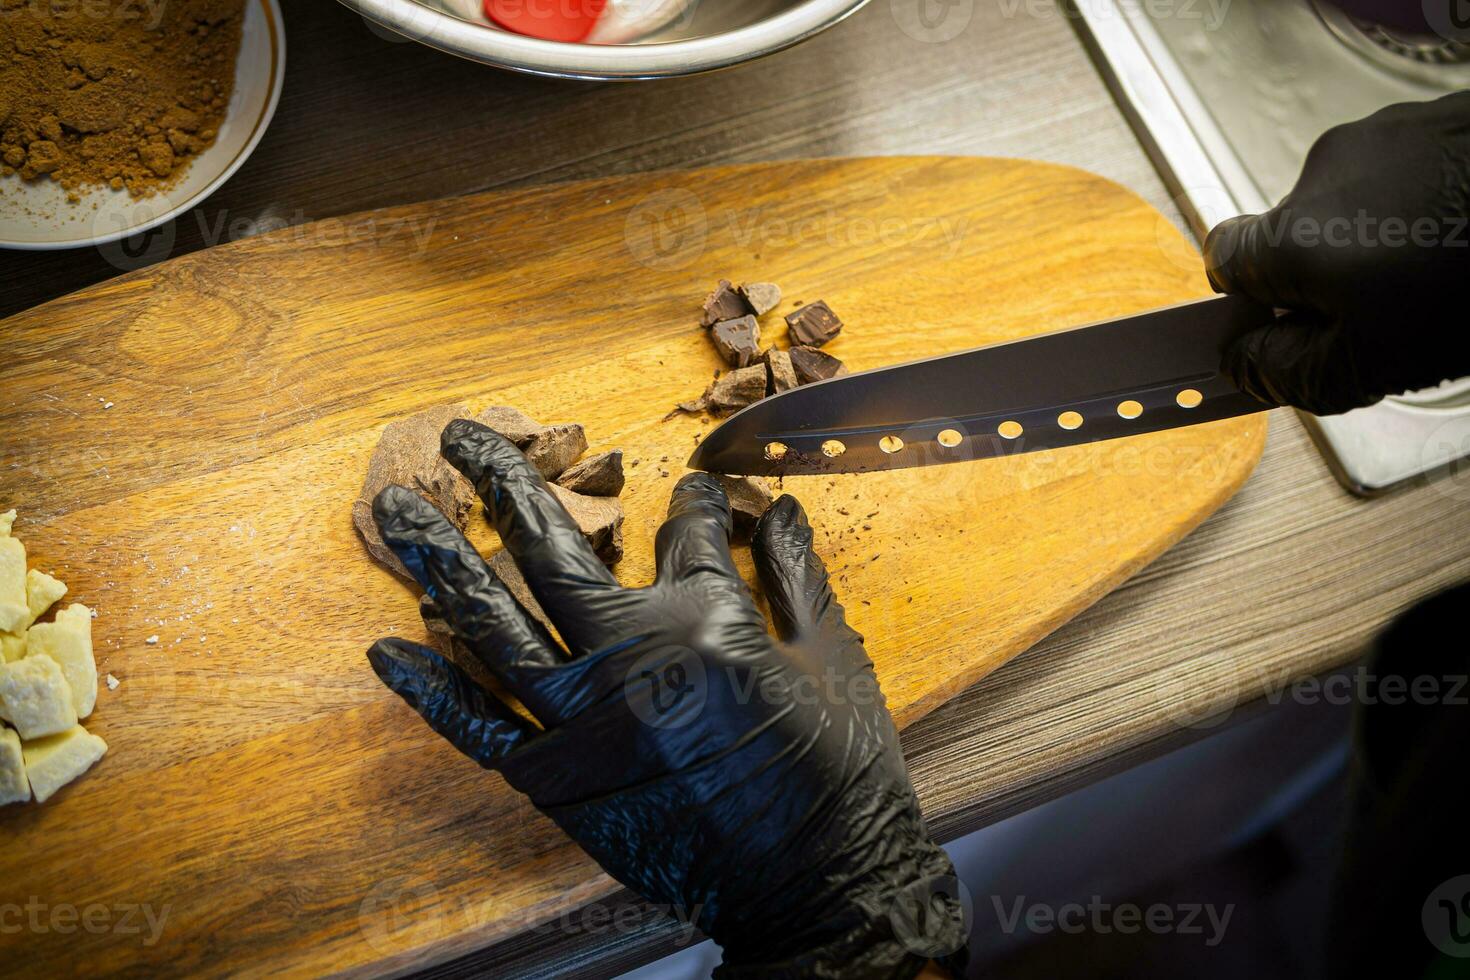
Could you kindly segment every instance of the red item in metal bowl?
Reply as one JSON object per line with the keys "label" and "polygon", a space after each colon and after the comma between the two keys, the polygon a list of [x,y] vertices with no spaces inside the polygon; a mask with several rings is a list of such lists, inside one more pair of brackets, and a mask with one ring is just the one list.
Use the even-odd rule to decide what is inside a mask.
{"label": "red item in metal bowl", "polygon": [[491,21],[504,29],[528,36],[546,40],[574,43],[585,41],[597,25],[607,5],[607,0],[484,0],[484,13]]}

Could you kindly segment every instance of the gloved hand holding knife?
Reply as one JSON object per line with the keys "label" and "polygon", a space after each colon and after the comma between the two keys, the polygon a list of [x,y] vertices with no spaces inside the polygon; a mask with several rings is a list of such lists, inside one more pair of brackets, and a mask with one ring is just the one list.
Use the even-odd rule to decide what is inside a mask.
{"label": "gloved hand holding knife", "polygon": [[1295,188],[1270,212],[1230,219],[1217,226],[1206,239],[1204,256],[1216,289],[1286,310],[1275,322],[1242,337],[1228,350],[1224,365],[1241,389],[1274,404],[1291,405],[1316,414],[1334,414],[1374,403],[1384,397],[1470,374],[1470,329],[1466,328],[1464,293],[1470,278],[1470,93],[1460,92],[1434,101],[1390,106],[1366,118],[1328,131],[1313,145]]}

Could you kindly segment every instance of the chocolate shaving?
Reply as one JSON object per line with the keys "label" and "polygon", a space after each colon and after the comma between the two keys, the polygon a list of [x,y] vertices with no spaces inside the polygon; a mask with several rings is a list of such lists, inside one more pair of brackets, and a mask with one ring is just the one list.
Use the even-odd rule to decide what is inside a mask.
{"label": "chocolate shaving", "polygon": [[722,321],[736,319],[753,314],[754,310],[744,297],[734,289],[728,280],[721,279],[716,287],[705,300],[702,307],[701,326],[708,328]]}
{"label": "chocolate shaving", "polygon": [[760,359],[760,328],[754,315],[749,315],[737,319],[721,321],[711,328],[710,337],[721,356],[731,367],[744,368]]}
{"label": "chocolate shaving", "polygon": [[839,334],[843,326],[841,321],[824,301],[819,300],[795,311],[786,317],[792,346],[820,347]]}
{"label": "chocolate shaving", "polygon": [[564,488],[576,493],[595,496],[616,496],[620,494],[625,484],[621,450],[613,450],[587,457],[569,468],[557,479],[557,483]]}
{"label": "chocolate shaving", "polygon": [[807,384],[849,374],[848,370],[841,360],[814,348],[798,346],[791,348],[788,354],[800,384]]}
{"label": "chocolate shaving", "polygon": [[766,282],[744,283],[739,288],[739,292],[757,316],[763,315],[778,306],[782,297],[782,292],[777,284]]}

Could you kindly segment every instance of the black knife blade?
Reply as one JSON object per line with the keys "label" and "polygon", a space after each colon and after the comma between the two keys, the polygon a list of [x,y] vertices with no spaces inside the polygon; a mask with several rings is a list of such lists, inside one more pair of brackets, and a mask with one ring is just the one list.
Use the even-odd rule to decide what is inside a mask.
{"label": "black knife blade", "polygon": [[1239,334],[1271,322],[1273,310],[1242,297],[1219,296],[1125,317],[813,383],[760,401],[735,414],[701,441],[687,465],[710,472],[772,476],[896,469],[941,464],[1063,447],[1233,417],[1273,407],[1239,390],[1219,369],[1224,349]]}

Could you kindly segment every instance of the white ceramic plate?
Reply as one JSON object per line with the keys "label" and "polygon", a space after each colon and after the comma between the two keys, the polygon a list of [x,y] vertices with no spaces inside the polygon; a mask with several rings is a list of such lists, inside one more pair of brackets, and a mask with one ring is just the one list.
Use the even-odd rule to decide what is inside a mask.
{"label": "white ceramic plate", "polygon": [[181,180],[150,198],[134,199],[125,190],[93,189],[77,203],[69,203],[61,187],[49,179],[24,182],[17,177],[0,177],[0,247],[23,249],[61,249],[110,243],[168,221],[204,200],[239,168],[258,143],[274,113],[283,83],[285,60],[285,37],[281,12],[276,0],[247,0],[234,91],[214,145],[193,160]]}

